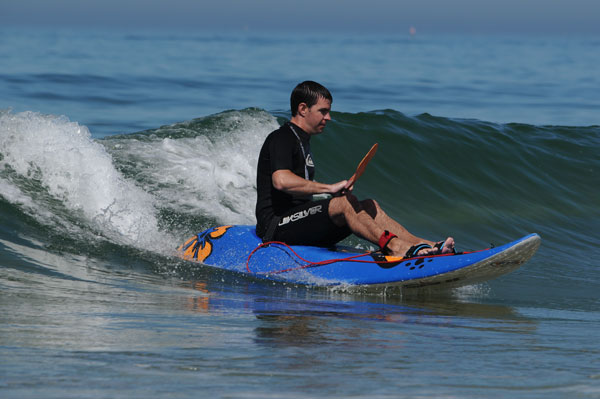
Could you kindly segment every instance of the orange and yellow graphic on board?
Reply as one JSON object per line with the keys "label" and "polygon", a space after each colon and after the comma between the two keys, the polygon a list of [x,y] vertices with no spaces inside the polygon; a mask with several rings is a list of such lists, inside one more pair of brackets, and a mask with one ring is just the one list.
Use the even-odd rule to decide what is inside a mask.
{"label": "orange and yellow graphic on board", "polygon": [[180,247],[177,249],[183,252],[182,256],[184,259],[202,262],[212,254],[213,246],[212,240],[222,237],[231,226],[220,226],[205,231],[187,241]]}

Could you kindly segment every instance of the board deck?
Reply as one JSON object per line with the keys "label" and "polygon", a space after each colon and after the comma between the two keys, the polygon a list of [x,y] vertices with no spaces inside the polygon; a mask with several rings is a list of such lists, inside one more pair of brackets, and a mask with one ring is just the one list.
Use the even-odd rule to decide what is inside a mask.
{"label": "board deck", "polygon": [[348,247],[325,248],[305,246],[289,246],[279,243],[262,246],[262,241],[256,236],[254,226],[235,225],[214,227],[197,234],[178,248],[178,256],[187,260],[218,268],[247,274],[257,278],[307,285],[328,286],[364,286],[376,288],[398,287],[413,288],[439,286],[454,287],[487,281],[515,270],[530,259],[540,246],[541,238],[536,234],[531,234],[501,246],[478,251],[455,254],[408,258],[385,257],[379,253],[371,253]]}

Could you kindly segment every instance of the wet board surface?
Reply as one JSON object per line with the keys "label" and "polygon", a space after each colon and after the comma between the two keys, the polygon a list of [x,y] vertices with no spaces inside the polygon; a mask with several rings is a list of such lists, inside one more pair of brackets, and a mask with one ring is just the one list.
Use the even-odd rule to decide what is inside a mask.
{"label": "wet board surface", "polygon": [[486,281],[516,270],[533,256],[541,244],[541,237],[536,234],[531,234],[509,243],[496,247],[477,251],[446,255],[409,258],[386,257],[379,253],[366,252],[354,248],[338,246],[333,248],[326,248],[306,246],[288,246],[278,243],[262,246],[262,240],[256,236],[254,226],[235,225],[214,227],[204,231],[191,238],[178,248],[178,256],[187,260],[218,268],[247,274],[257,278],[307,285],[328,286],[344,285],[349,286],[364,286],[376,288],[396,287],[411,288],[440,286],[454,287]]}

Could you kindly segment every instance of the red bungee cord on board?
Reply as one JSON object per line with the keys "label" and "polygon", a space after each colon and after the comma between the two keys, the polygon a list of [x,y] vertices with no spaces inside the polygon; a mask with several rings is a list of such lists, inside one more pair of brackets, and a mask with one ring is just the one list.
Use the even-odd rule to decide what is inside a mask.
{"label": "red bungee cord on board", "polygon": [[270,241],[258,245],[249,255],[246,262],[246,269],[248,273],[252,273],[249,264],[252,257],[257,251],[268,246],[274,245],[278,245],[283,247],[300,260],[305,263],[305,265],[268,272],[261,272],[257,274],[280,274],[286,272],[327,265],[339,262],[348,262],[374,264],[384,264],[399,263],[400,261],[404,261],[425,258],[439,257],[455,255],[454,253],[442,254],[425,256],[421,256],[391,260],[362,260],[358,258],[372,255],[374,252],[366,252],[342,258],[337,258],[316,262],[311,261],[303,258],[289,245],[283,242],[277,241]]}

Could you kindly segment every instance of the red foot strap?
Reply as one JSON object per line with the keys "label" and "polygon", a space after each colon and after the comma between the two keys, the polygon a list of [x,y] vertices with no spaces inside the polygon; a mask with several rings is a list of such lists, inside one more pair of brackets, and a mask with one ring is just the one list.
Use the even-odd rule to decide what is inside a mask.
{"label": "red foot strap", "polygon": [[379,247],[382,249],[384,249],[388,244],[391,239],[397,237],[395,234],[388,232],[390,231],[385,230],[383,234],[381,236],[378,242]]}

